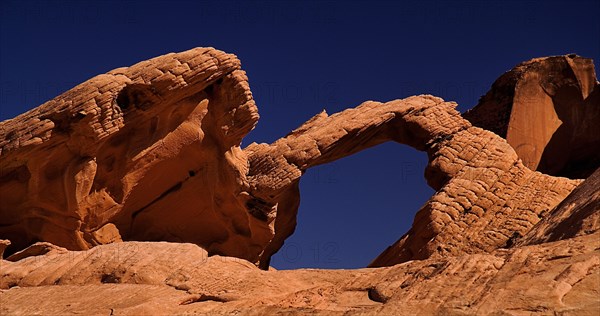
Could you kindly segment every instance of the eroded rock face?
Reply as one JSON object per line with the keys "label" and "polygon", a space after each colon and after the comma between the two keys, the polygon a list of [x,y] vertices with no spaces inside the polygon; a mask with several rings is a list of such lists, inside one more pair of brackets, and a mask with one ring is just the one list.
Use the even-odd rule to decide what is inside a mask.
{"label": "eroded rock face", "polygon": [[247,148],[250,164],[249,182],[251,195],[260,198],[262,205],[277,207],[274,240],[266,249],[261,262],[266,269],[269,256],[279,249],[285,239],[293,232],[298,204],[298,181],[304,170],[313,166],[330,162],[386,141],[396,141],[427,152],[430,160],[425,175],[429,184],[438,191],[420,210],[410,231],[372,262],[371,266],[387,266],[410,260],[427,258],[433,255],[452,255],[488,252],[507,245],[516,236],[522,236],[548,211],[565,198],[579,182],[563,178],[557,178],[533,172],[523,165],[512,148],[505,140],[491,132],[474,127],[455,110],[456,104],[431,96],[419,96],[385,103],[367,102],[354,109],[350,109],[330,116],[322,112],[287,136],[271,144],[252,144]]}
{"label": "eroded rock face", "polygon": [[530,245],[556,241],[595,233],[600,231],[600,169],[598,169],[580,185],[551,212],[542,220],[531,229],[523,239],[519,241],[519,245]]}
{"label": "eroded rock face", "polygon": [[481,98],[477,106],[465,113],[464,117],[474,125],[494,132],[507,140],[527,167],[547,174],[575,178],[585,178],[600,166],[600,91],[592,60],[574,55],[566,55],[534,59],[520,64],[496,80],[487,94]]}
{"label": "eroded rock face", "polygon": [[[401,315],[426,314],[473,314],[568,313],[596,315],[600,308],[600,169],[583,182],[532,171],[529,167],[570,175],[588,173],[598,152],[583,145],[595,145],[599,134],[592,118],[598,107],[598,91],[590,61],[572,56],[535,59],[502,76],[466,121],[455,109],[456,104],[427,94],[383,103],[371,101],[333,115],[322,112],[273,144],[252,144],[241,150],[240,141],[255,125],[259,117],[246,78],[236,57],[210,48],[198,48],[186,52],[170,54],[97,76],[31,111],[0,124],[0,255],[7,250],[0,262],[0,314],[68,313],[125,315],[156,314],[303,314],[307,313]],[[378,269],[269,271],[269,259],[294,231],[300,198],[299,181],[306,169],[339,159],[387,141],[402,143],[428,153],[429,162],[424,176],[436,192],[418,212],[411,229],[370,264]],[[574,140],[568,160],[551,158],[567,139]],[[525,152],[519,144],[533,144],[544,151]],[[482,117],[483,111],[497,110],[500,117]],[[534,112],[535,116],[531,130],[523,120]]]}
{"label": "eroded rock face", "polygon": [[12,240],[11,252],[21,249],[36,241],[47,241],[74,250],[122,240],[159,240],[192,242],[204,247],[212,253],[222,253],[254,260],[273,234],[267,224],[247,213],[245,206],[246,196],[240,195],[247,183],[245,179],[247,169],[245,153],[239,148],[241,140],[254,126],[259,117],[247,84],[247,79],[236,57],[210,48],[198,48],[185,52],[166,55],[95,77],[33,110],[0,124],[0,195],[2,199],[0,210],[0,236]]}
{"label": "eroded rock face", "polygon": [[510,246],[569,194],[580,181],[548,176],[528,169],[507,142],[496,134],[473,126],[454,109],[457,104],[427,95],[382,103],[371,101],[330,116],[322,112],[274,144],[252,144],[243,150],[239,147],[241,140],[255,125],[258,115],[244,74],[236,57],[213,49],[198,48],[186,52],[166,55],[95,77],[34,110],[0,124],[1,171],[0,192],[5,199],[0,210],[0,237],[13,241],[9,254],[38,241],[46,241],[73,250],[124,240],[160,240],[195,243],[213,254],[221,254],[246,259],[267,270],[270,258],[293,232],[300,198],[298,183],[304,171],[311,167],[333,161],[387,141],[403,143],[428,153],[429,162],[425,175],[428,182],[437,192],[419,211],[411,230],[373,262],[374,267],[437,256],[483,253]]}
{"label": "eroded rock face", "polygon": [[478,254],[414,261],[386,268],[347,270],[321,270],[261,271],[249,262],[235,258],[217,256],[207,257],[207,252],[193,244],[144,242],[128,242],[99,246],[87,251],[56,251],[24,258],[16,262],[0,261],[3,276],[0,282],[0,311],[3,315],[60,314],[89,314],[138,315],[142,314],[261,315],[269,314],[304,315],[311,313],[334,315],[342,314],[393,315],[475,315],[535,313],[569,313],[579,315],[595,315],[600,308],[600,235],[595,233],[555,242]]}

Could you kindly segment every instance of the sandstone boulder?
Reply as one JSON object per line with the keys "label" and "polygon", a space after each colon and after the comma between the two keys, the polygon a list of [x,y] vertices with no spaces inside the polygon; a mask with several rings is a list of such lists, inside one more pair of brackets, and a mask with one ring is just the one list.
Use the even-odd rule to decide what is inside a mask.
{"label": "sandstone boulder", "polygon": [[592,59],[572,55],[537,58],[520,64],[497,79],[488,93],[482,97],[476,106],[465,113],[464,117],[474,125],[494,132],[507,140],[527,167],[547,174],[575,178],[587,178],[600,164],[600,89],[596,76]]}

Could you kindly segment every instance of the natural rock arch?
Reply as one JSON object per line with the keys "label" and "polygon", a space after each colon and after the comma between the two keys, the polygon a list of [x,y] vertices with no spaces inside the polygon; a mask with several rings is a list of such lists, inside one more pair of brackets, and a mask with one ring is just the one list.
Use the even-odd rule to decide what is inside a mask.
{"label": "natural rock arch", "polygon": [[434,192],[427,184],[423,174],[428,159],[426,153],[418,151],[401,144],[387,142],[333,162],[308,169],[300,180],[300,204],[297,217],[297,224],[293,234],[287,239],[282,247],[273,257],[270,264],[277,269],[315,268],[326,269],[349,269],[365,267],[382,251],[409,230],[416,212],[431,196]]}
{"label": "natural rock arch", "polygon": [[[260,205],[271,207],[272,212],[276,212],[274,237],[261,256],[261,267],[266,268],[270,257],[293,231],[299,199],[298,181],[303,171],[313,166],[329,162],[387,141],[403,143],[428,153],[429,163],[425,173],[428,184],[438,192],[419,210],[411,231],[372,262],[372,266],[389,265],[415,259],[423,259],[435,255],[488,251],[505,245],[513,236],[522,235],[538,221],[542,214],[561,201],[577,185],[577,181],[547,176],[527,169],[520,161],[511,147],[500,137],[490,132],[471,126],[455,109],[456,104],[431,96],[417,96],[383,103],[368,101],[357,107],[330,116],[322,112],[288,135],[270,145],[252,144],[246,148],[250,163],[250,194],[261,201]],[[515,213],[522,213],[518,221],[514,220]],[[507,192],[501,195],[496,192],[501,188]],[[464,231],[467,225],[471,225],[469,232]]]}
{"label": "natural rock arch", "polygon": [[[371,101],[330,116],[323,111],[283,138],[271,144],[252,144],[241,150],[241,139],[256,125],[258,114],[246,78],[236,57],[213,49],[198,48],[185,52],[165,55],[95,77],[33,110],[0,124],[0,194],[3,200],[0,210],[0,237],[13,240],[12,253],[37,240],[48,241],[70,249],[82,249],[119,240],[164,240],[196,243],[212,253],[244,258],[266,269],[270,258],[293,231],[299,199],[298,182],[304,171],[313,166],[327,163],[387,141],[399,142],[428,153],[429,163],[425,173],[428,183],[437,191],[418,213],[411,230],[373,262],[373,267],[439,255],[482,252],[504,246],[526,232],[575,187],[579,181],[547,176],[526,168],[505,140],[493,133],[473,126],[455,110],[456,104],[429,95],[417,96],[383,103]],[[124,159],[120,164],[112,159]]]}

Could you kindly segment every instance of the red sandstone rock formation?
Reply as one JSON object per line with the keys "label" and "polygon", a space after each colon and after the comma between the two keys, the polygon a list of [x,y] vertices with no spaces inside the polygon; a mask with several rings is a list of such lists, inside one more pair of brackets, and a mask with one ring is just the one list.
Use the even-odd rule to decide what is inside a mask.
{"label": "red sandstone rock formation", "polygon": [[120,240],[160,240],[190,242],[200,245],[211,253],[240,257],[267,267],[270,257],[293,231],[299,201],[298,182],[306,168],[332,161],[386,141],[400,142],[428,152],[430,159],[426,177],[431,186],[438,191],[419,213],[413,228],[405,237],[374,261],[372,265],[388,265],[438,254],[485,252],[504,246],[515,234],[522,235],[539,220],[539,215],[555,206],[573,189],[577,182],[533,173],[520,163],[512,148],[501,137],[472,126],[454,109],[455,105],[434,97],[422,96],[383,103],[367,102],[358,107],[331,116],[321,113],[286,137],[270,145],[254,143],[242,151],[239,147],[242,137],[252,129],[258,117],[245,77],[235,56],[209,49],[197,49],[182,53],[166,55],[96,77],[31,111],[1,124],[2,180],[0,189],[6,200],[2,205],[0,235],[13,241],[13,251],[37,241],[47,241],[71,249],[86,249],[92,246]]}
{"label": "red sandstone rock formation", "polygon": [[121,240],[157,240],[194,242],[212,253],[224,253],[254,261],[273,235],[268,225],[246,212],[247,195],[242,194],[246,187],[247,161],[245,154],[239,147],[241,140],[255,125],[259,116],[237,57],[212,49],[198,48],[186,52],[162,56],[95,77],[33,110],[0,124],[0,194],[2,201],[0,208],[0,236],[12,240],[11,252],[21,249],[36,241],[46,241],[74,250]]}
{"label": "red sandstone rock formation", "polygon": [[530,230],[519,243],[519,245],[530,245],[556,241],[595,233],[600,230],[600,167],[566,198]]}
{"label": "red sandstone rock formation", "polygon": [[534,59],[520,64],[496,80],[487,94],[483,96],[475,107],[465,113],[464,117],[474,125],[494,132],[507,140],[527,167],[547,174],[577,178],[585,178],[600,166],[600,99],[600,87],[596,77],[593,61],[576,55],[567,55]]}
{"label": "red sandstone rock formation", "polygon": [[[585,174],[596,164],[597,153],[594,114],[600,107],[593,69],[589,60],[571,56],[531,60],[501,77],[473,111],[465,114],[472,123],[492,131],[473,126],[455,110],[456,104],[426,95],[383,103],[370,101],[336,114],[321,113],[273,144],[252,144],[241,150],[240,141],[256,124],[258,116],[246,78],[236,57],[213,49],[198,48],[186,52],[170,54],[97,76],[31,111],[0,124],[0,240],[0,248],[7,260],[0,261],[0,284],[3,313],[68,312],[137,314],[157,310],[163,313],[308,312],[398,314],[431,313],[500,313],[514,311],[596,312],[600,307],[600,288],[598,171],[584,182],[544,174],[528,169],[550,166],[553,174]],[[411,229],[370,264],[374,267],[397,265],[373,270],[267,272],[270,258],[294,231],[300,197],[298,185],[304,171],[388,141],[399,142],[428,153],[429,162],[424,176],[436,192],[418,212]],[[568,159],[553,160],[554,149],[568,139],[573,144]],[[88,298],[64,307],[73,290]],[[519,144],[530,142],[544,151],[525,152]],[[47,297],[29,309],[22,303],[33,297]],[[531,113],[541,113],[530,126],[522,122]],[[500,118],[482,116],[491,110],[498,110]],[[166,241],[183,243],[141,243],[132,241]],[[550,118],[560,113],[562,125]]]}

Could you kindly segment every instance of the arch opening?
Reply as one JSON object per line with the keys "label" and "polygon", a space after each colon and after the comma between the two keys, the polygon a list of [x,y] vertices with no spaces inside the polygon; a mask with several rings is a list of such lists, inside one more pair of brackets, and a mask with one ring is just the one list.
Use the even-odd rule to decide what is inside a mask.
{"label": "arch opening", "polygon": [[394,142],[387,142],[328,164],[309,168],[300,181],[300,205],[297,217],[297,224],[294,234],[287,238],[283,246],[271,259],[270,265],[278,269],[319,268],[336,269],[364,268],[390,245],[411,228],[416,213],[435,191],[427,185],[423,173],[428,162],[427,154]]}

